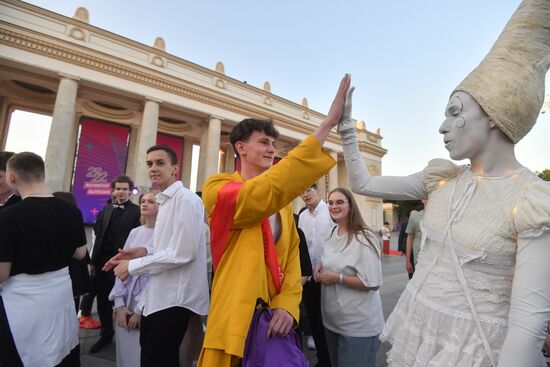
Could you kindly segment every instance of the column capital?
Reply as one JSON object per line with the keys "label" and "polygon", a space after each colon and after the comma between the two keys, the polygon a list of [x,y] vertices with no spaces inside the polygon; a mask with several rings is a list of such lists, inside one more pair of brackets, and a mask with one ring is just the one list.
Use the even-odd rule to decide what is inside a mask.
{"label": "column capital", "polygon": [[70,74],[62,72],[59,72],[58,75],[60,78],[65,79],[70,79],[75,81],[79,81],[80,79],[80,77]]}
{"label": "column capital", "polygon": [[155,102],[159,104],[161,104],[163,101],[159,99],[152,97],[148,96],[144,96],[144,102],[149,102],[147,101]]}
{"label": "column capital", "polygon": [[208,118],[208,120],[215,119],[222,121],[223,121],[226,119],[222,117],[217,115],[209,115]]}

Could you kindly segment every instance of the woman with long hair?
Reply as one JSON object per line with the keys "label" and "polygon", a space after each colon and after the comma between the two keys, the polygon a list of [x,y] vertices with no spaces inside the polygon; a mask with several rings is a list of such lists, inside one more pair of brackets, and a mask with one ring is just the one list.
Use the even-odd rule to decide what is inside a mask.
{"label": "woman with long hair", "polygon": [[374,367],[379,346],[379,337],[384,325],[383,311],[378,289],[382,284],[380,243],[377,234],[365,224],[351,192],[344,188],[336,188],[330,192],[328,202],[330,215],[336,224],[327,240],[321,262],[314,271],[315,281],[322,283],[321,298],[322,317],[332,367]]}
{"label": "woman with long hair", "polygon": [[[148,281],[148,276],[142,275],[136,276],[130,275],[128,279],[123,282],[116,278],[114,286],[109,296],[109,300],[114,301],[116,325],[115,327],[116,349],[116,355],[117,367],[131,367],[140,365],[140,343],[139,343],[141,315],[142,310],[139,301]],[[139,200],[142,226],[135,228],[130,232],[123,250],[127,250],[136,247],[143,247],[147,248],[148,252],[152,252],[153,240],[153,232],[158,212],[158,205],[155,195],[160,191],[156,190],[152,190],[140,195]]]}

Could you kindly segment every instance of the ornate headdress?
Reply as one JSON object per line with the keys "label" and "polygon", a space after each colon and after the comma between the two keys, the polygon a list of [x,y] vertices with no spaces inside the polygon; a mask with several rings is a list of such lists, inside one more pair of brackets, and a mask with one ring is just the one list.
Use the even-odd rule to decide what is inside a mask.
{"label": "ornate headdress", "polygon": [[458,86],[453,93],[459,91],[467,92],[476,100],[487,114],[512,142],[517,143],[529,132],[534,125],[539,114],[544,101],[545,75],[550,65],[550,0],[523,0],[506,25],[503,31],[488,54],[482,61]]}

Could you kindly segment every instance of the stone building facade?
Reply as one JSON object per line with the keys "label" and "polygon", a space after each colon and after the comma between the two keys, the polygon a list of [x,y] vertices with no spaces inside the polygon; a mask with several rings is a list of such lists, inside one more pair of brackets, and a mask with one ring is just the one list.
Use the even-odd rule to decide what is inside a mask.
{"label": "stone building facade", "polygon": [[[128,128],[127,150],[124,170],[141,189],[150,186],[144,159],[146,149],[155,143],[159,133],[180,139],[183,147],[181,177],[184,185],[189,186],[191,174],[192,145],[201,147],[197,176],[197,188],[201,187],[205,179],[213,173],[234,170],[235,160],[228,136],[232,126],[244,118],[251,117],[273,120],[281,135],[277,156],[282,157],[317,127],[324,116],[308,107],[306,98],[298,104],[271,93],[269,82],[258,88],[225,75],[223,62],[218,62],[212,70],[165,52],[165,40],[157,38],[152,46],[144,45],[91,25],[86,8],[78,8],[73,17],[64,16],[33,5],[15,0],[3,0],[0,4],[0,149],[4,150],[12,112],[18,109],[52,115],[52,123],[46,154],[47,186],[52,190],[73,190],[75,163],[78,159],[79,132],[84,119],[113,123]],[[382,158],[387,152],[382,146],[380,131],[367,131],[364,122],[358,120],[357,127],[362,155],[371,173],[381,174]],[[333,131],[324,146],[339,163],[318,183],[324,193],[337,186],[347,186],[346,169],[338,136]],[[375,228],[381,227],[383,211],[381,200],[357,197],[366,221]],[[294,202],[297,209],[303,205],[299,199]]]}

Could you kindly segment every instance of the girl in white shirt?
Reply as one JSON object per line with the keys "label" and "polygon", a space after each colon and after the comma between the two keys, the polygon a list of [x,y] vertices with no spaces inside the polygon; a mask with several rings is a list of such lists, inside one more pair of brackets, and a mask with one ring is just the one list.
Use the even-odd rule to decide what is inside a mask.
{"label": "girl in white shirt", "polygon": [[[117,367],[131,367],[140,365],[140,345],[139,341],[141,317],[143,306],[140,302],[141,296],[145,289],[149,277],[145,275],[140,275],[136,276],[131,276],[123,282],[117,278],[114,286],[109,296],[109,300],[114,301],[116,324],[116,353]],[[141,246],[146,247],[148,251],[152,251],[153,239],[153,233],[158,212],[158,204],[155,197],[159,190],[152,190],[140,195],[139,200],[142,226],[133,229],[130,233],[124,247],[124,250]]]}
{"label": "girl in white shirt", "polygon": [[376,234],[364,223],[357,205],[350,191],[343,188],[336,188],[330,192],[328,204],[331,217],[337,224],[327,241],[321,261],[321,265],[316,266],[314,273],[315,281],[322,283],[321,304],[323,321],[331,363],[333,367],[375,366],[377,352],[380,344],[378,337],[384,326],[384,321],[381,300],[378,290],[382,283],[380,247]]}

